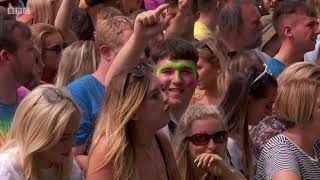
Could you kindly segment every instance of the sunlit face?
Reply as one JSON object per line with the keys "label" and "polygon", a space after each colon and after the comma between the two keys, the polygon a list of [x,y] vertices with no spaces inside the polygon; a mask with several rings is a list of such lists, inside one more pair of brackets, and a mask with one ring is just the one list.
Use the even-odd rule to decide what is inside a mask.
{"label": "sunlit face", "polygon": [[219,65],[217,64],[210,63],[209,61],[199,57],[199,59],[197,63],[197,69],[199,76],[197,86],[198,89],[203,90],[210,90],[210,87],[215,87],[217,80],[217,74],[218,76],[217,70],[219,69]]}
{"label": "sunlit face", "polygon": [[53,145],[46,150],[41,152],[37,153],[37,157],[48,164],[49,163],[60,163],[65,160],[71,156],[71,150],[72,148],[75,144],[75,137],[77,131],[78,131],[80,124],[80,120],[81,116],[79,113],[75,113],[73,114],[72,114],[70,119],[64,132],[58,143]]}
{"label": "sunlit face", "polygon": [[155,71],[156,75],[160,81],[161,84],[164,91],[167,95],[169,99],[170,106],[177,107],[182,107],[188,104],[194,92],[196,85],[197,79],[197,75],[196,66],[194,62],[190,60],[173,60],[165,59],[160,61],[156,64]]}
{"label": "sunlit face", "polygon": [[270,87],[268,89],[265,97],[260,99],[250,98],[247,109],[248,121],[249,125],[257,125],[264,117],[272,115],[272,108],[277,92],[277,88],[275,87]]}
{"label": "sunlit face", "polygon": [[136,117],[143,123],[147,126],[156,130],[157,130],[165,126],[169,121],[169,104],[167,95],[161,90],[161,85],[159,80],[152,74],[151,76],[151,80],[145,97],[142,104],[139,108],[138,112],[136,113]]}
{"label": "sunlit face", "polygon": [[13,60],[14,64],[14,67],[12,67],[12,71],[17,81],[23,84],[29,83],[36,79],[40,79],[42,71],[43,66],[42,62],[40,58],[40,51],[38,47],[36,45],[31,39],[27,39],[22,35],[20,30],[16,29],[13,31],[15,31],[14,35],[18,46],[16,53],[11,56],[15,59]]}
{"label": "sunlit face", "polygon": [[57,71],[58,69],[59,64],[62,50],[65,47],[63,38],[62,37],[60,33],[56,32],[55,33],[48,35],[46,39],[45,40],[45,47],[43,47],[44,54],[43,61],[45,65],[45,69],[47,69],[53,71]]}
{"label": "sunlit face", "polygon": [[260,46],[262,42],[262,36],[261,38],[263,26],[260,20],[261,15],[257,8],[257,7],[252,4],[245,4],[241,6],[241,11],[243,24],[241,27],[239,36],[241,36],[244,48],[245,49],[247,50],[256,48]]}
{"label": "sunlit face", "polygon": [[304,48],[306,52],[309,51],[313,50],[315,47],[317,36],[319,33],[319,24],[316,18],[314,17],[310,17],[303,14],[297,14],[296,17],[295,24],[292,29],[293,36],[294,40],[294,43],[299,47],[300,47]]}
{"label": "sunlit face", "polygon": [[[217,143],[212,139],[211,138],[209,142],[207,145],[200,146],[194,145],[192,142],[188,142],[189,153],[190,157],[189,157],[192,161],[199,155],[203,153],[207,153],[216,154],[220,156],[223,159],[226,151],[227,141],[223,143]],[[226,129],[223,128],[222,122],[212,117],[207,117],[203,119],[196,120],[192,123],[191,132],[190,136],[189,137],[195,134],[203,133],[211,135]]]}

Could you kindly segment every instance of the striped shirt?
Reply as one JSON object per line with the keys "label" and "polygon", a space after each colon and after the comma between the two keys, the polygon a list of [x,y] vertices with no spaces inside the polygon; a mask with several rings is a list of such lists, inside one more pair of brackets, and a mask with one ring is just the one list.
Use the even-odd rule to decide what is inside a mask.
{"label": "striped shirt", "polygon": [[300,148],[287,137],[281,134],[279,134],[268,141],[261,154],[257,165],[256,178],[254,179],[261,180],[268,180],[272,179],[272,176],[279,171],[284,170],[290,171],[296,173],[301,179],[316,180],[320,180],[320,163],[318,160],[320,157],[320,141],[317,142],[314,147],[314,150],[316,158],[313,158],[308,155]]}

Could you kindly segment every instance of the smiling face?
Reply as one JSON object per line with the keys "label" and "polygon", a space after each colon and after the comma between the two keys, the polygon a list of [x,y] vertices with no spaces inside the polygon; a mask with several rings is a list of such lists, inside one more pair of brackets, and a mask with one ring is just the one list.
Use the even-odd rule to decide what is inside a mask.
{"label": "smiling face", "polygon": [[179,107],[184,106],[188,104],[194,92],[196,86],[197,78],[196,64],[190,60],[172,60],[166,59],[164,60],[160,60],[157,64],[155,68],[156,74],[159,80],[164,91],[168,95],[170,105],[174,107]]}

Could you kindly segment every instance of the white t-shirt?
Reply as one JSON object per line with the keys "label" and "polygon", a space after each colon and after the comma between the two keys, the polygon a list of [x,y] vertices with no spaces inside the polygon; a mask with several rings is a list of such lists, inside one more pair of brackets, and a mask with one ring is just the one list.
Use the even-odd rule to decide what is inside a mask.
{"label": "white t-shirt", "polygon": [[[16,158],[17,157],[16,152],[12,151],[4,153],[0,153],[0,179],[3,180],[23,180],[21,173],[21,169],[18,164]],[[73,166],[71,176],[71,180],[84,180],[84,177],[83,177],[80,169],[77,164],[75,160],[73,160]],[[50,169],[40,170],[40,172],[41,176],[47,180],[58,180],[55,177],[54,169],[52,168],[48,168]]]}

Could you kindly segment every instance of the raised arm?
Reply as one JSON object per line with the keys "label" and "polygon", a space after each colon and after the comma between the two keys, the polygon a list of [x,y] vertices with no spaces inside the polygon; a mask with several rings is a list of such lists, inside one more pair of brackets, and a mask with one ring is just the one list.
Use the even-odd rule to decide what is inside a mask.
{"label": "raised arm", "polygon": [[[165,32],[165,39],[180,38],[181,38],[185,39],[190,37],[184,37],[184,28],[182,27],[187,27],[185,24],[185,22],[187,21],[183,20],[192,14],[192,10],[191,8],[192,4],[191,0],[178,0],[178,11],[177,13],[171,21],[169,26],[168,27]],[[169,15],[170,17],[170,14]]]}
{"label": "raised arm", "polygon": [[71,30],[72,16],[73,9],[76,7],[76,4],[74,0],[62,0],[62,2],[58,11],[57,15],[55,19],[54,26],[62,30],[66,42],[67,42],[70,44],[78,40],[78,39],[73,31]]}
{"label": "raised arm", "polygon": [[105,79],[105,86],[108,87],[109,83],[116,72],[120,72],[133,66],[138,63],[138,59],[146,46],[148,41],[153,37],[160,33],[166,25],[167,20],[163,20],[161,17],[162,12],[168,7],[168,4],[164,4],[153,10],[144,12],[138,15],[135,22],[134,28],[134,32],[128,41],[124,46],[119,52],[115,58],[109,69]]}

